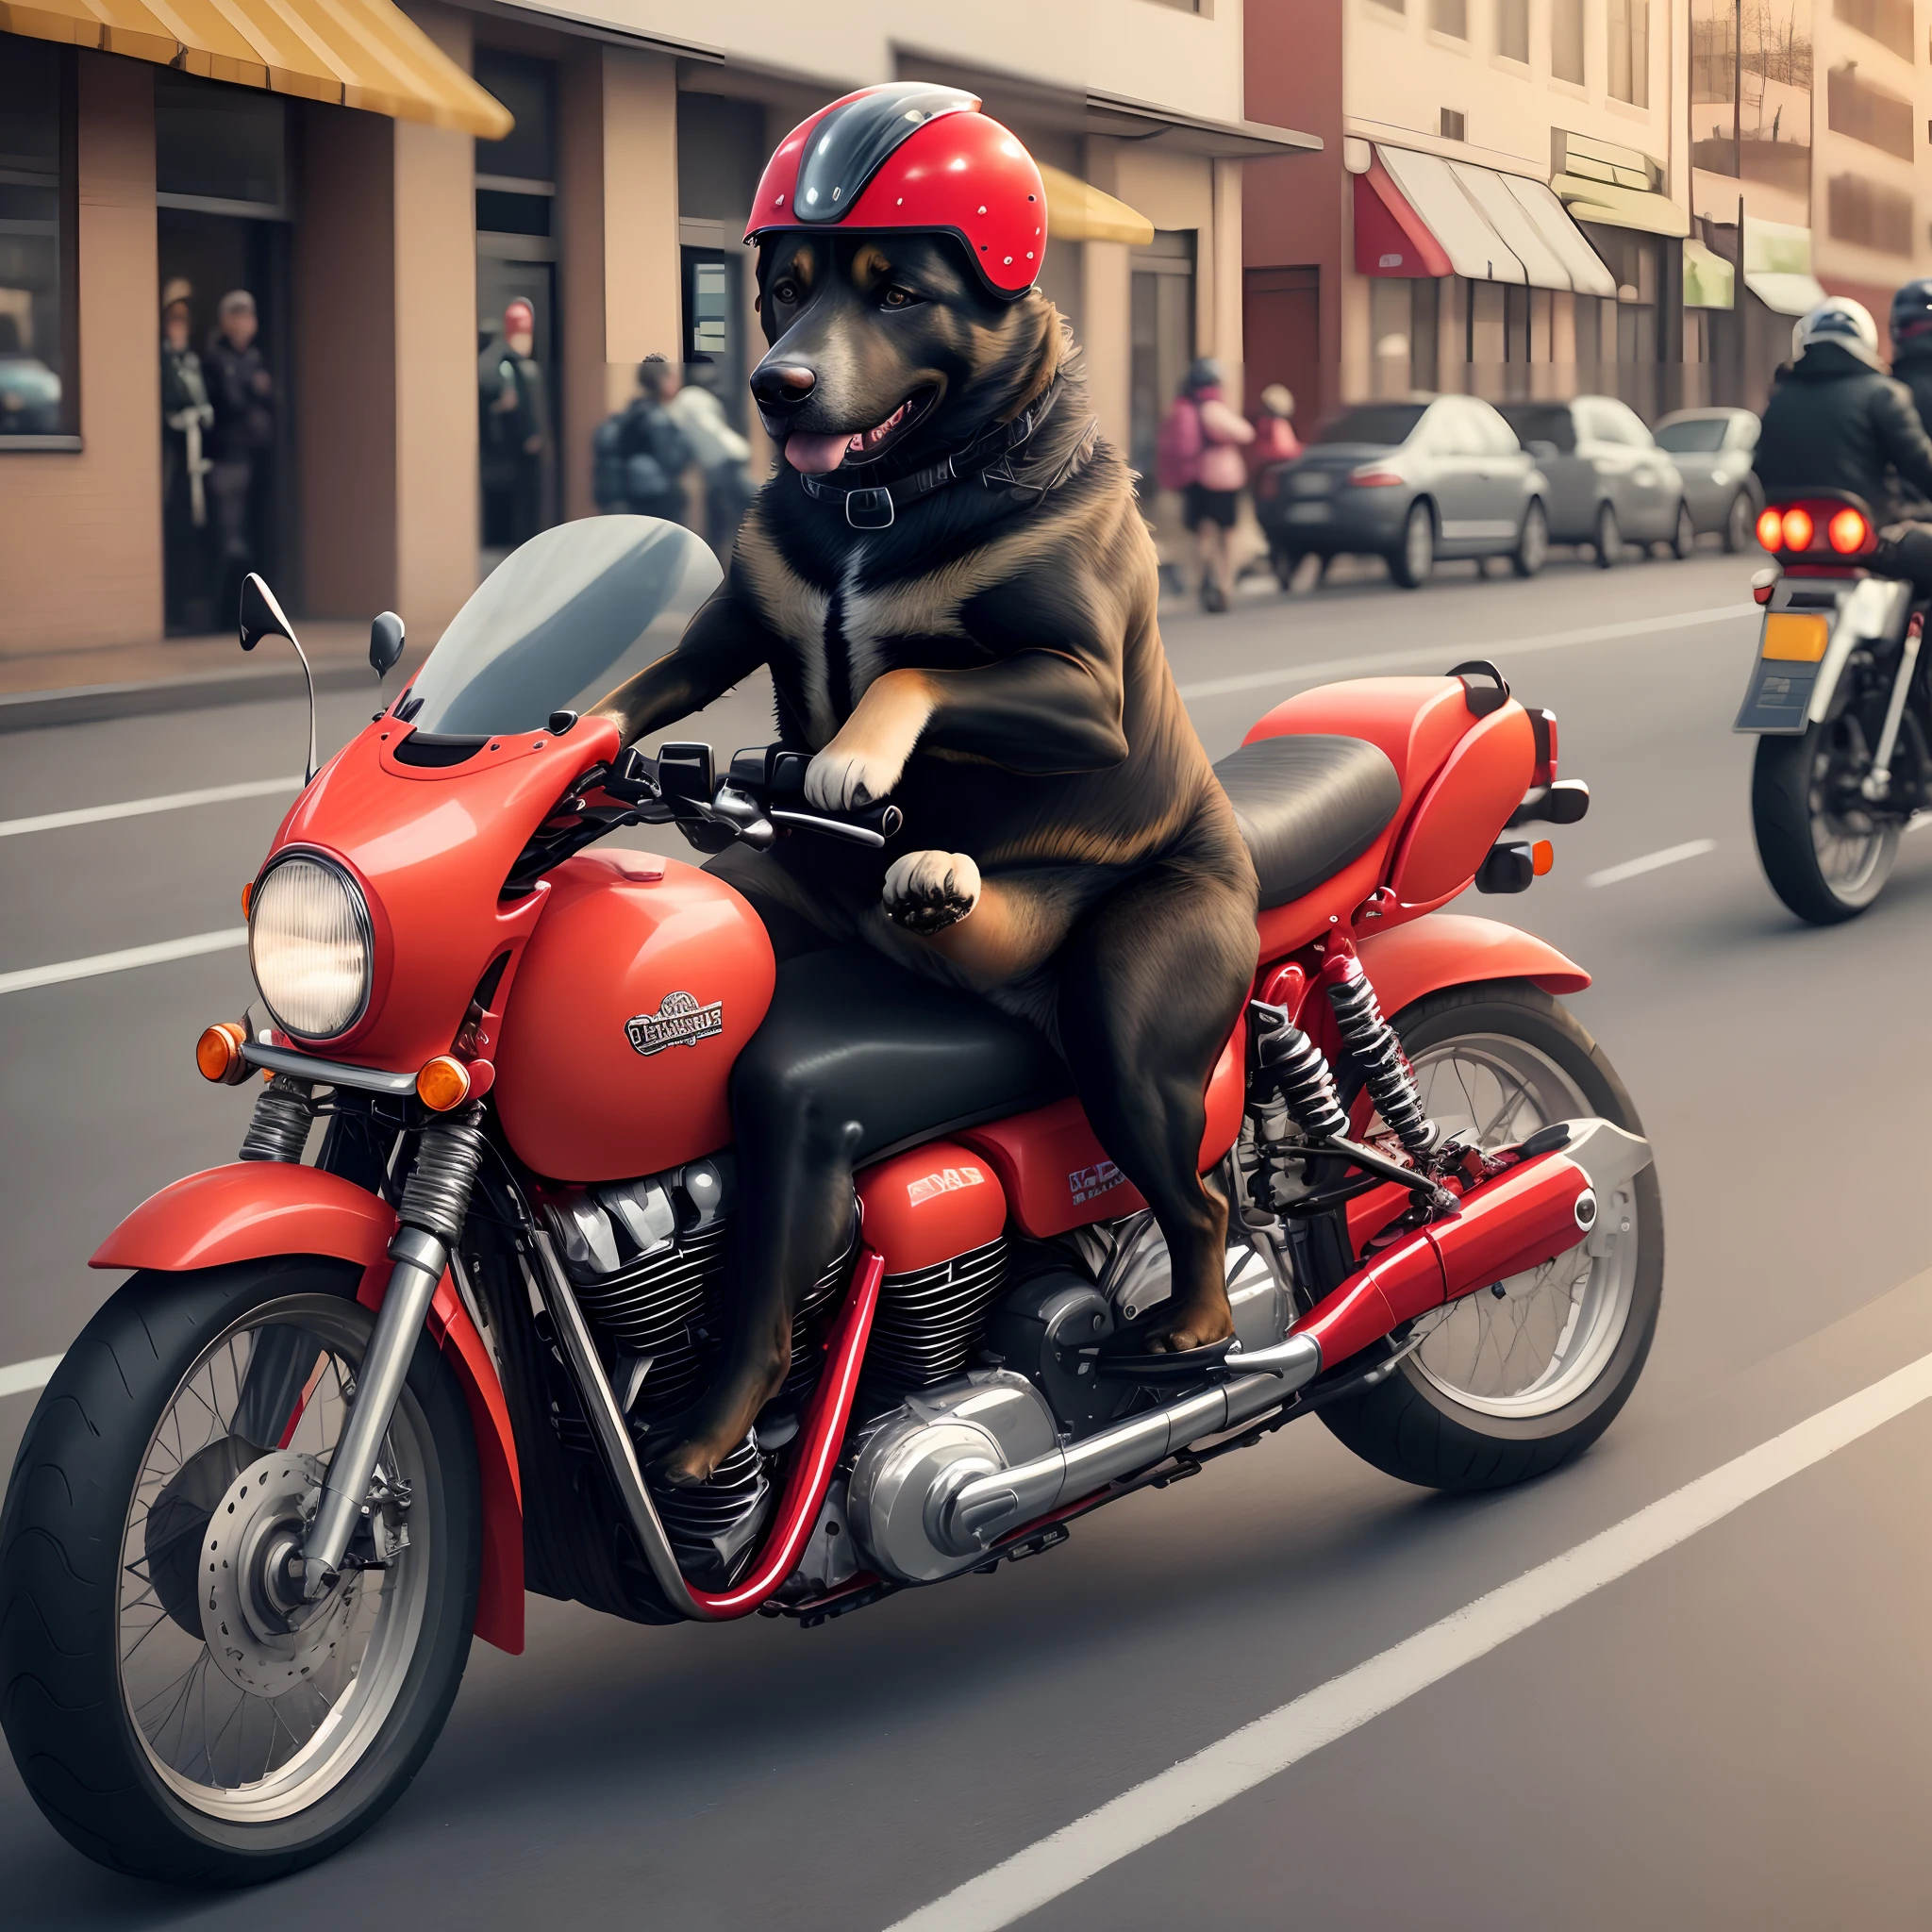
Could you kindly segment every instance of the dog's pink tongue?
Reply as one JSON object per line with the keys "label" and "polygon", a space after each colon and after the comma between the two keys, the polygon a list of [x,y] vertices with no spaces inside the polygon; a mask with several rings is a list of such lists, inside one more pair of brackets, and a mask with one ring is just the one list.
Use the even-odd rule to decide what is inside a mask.
{"label": "dog's pink tongue", "polygon": [[788,438],[785,446],[785,458],[795,470],[811,475],[825,474],[837,468],[845,455],[850,440],[850,435],[820,435],[795,433]]}

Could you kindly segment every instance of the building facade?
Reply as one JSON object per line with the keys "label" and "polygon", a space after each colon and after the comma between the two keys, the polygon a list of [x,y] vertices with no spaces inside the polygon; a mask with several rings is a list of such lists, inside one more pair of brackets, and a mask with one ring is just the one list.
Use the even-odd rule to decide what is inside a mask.
{"label": "building facade", "polygon": [[[419,638],[438,633],[508,535],[592,508],[592,433],[633,392],[641,357],[695,364],[766,462],[743,378],[760,352],[751,262],[740,241],[762,160],[790,126],[840,92],[884,79],[937,79],[972,88],[1049,169],[1050,243],[1041,281],[1081,338],[1102,426],[1148,467],[1159,412],[1194,355],[1242,363],[1242,170],[1262,157],[1306,165],[1308,136],[1246,116],[1241,0],[1095,0],[1058,9],[997,0],[964,10],[931,0],[858,0],[805,11],[731,0],[697,12],[672,0],[578,0],[569,15],[486,0],[468,8],[434,0],[232,0],[220,16],[263,17],[248,46],[191,46],[158,16],[143,37],[104,24],[92,0],[0,1],[0,182],[23,181],[33,207],[0,238],[0,654],[221,627],[227,591],[210,530],[232,507],[233,452],[190,447],[179,359],[162,348],[167,309],[211,379],[243,366],[216,339],[243,290],[258,324],[246,367],[262,398],[245,503],[249,554],[298,611],[358,618],[392,606]],[[317,26],[303,73],[261,39],[313,7],[319,24],[356,16],[354,44]],[[146,17],[140,0],[113,0],[116,21]]]}

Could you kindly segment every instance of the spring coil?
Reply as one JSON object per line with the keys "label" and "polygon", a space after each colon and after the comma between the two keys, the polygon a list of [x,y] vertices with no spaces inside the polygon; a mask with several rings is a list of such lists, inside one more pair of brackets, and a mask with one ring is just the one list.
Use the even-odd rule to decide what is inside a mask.
{"label": "spring coil", "polygon": [[482,1107],[475,1101],[462,1109],[435,1119],[423,1129],[413,1169],[404,1189],[399,1214],[401,1224],[432,1233],[447,1243],[454,1244],[466,1219],[469,1198],[483,1157]]}
{"label": "spring coil", "polygon": [[311,1085],[277,1073],[258,1092],[250,1124],[237,1157],[242,1161],[270,1161],[291,1163],[300,1162],[316,1108]]}
{"label": "spring coil", "polygon": [[1324,1140],[1346,1134],[1349,1119],[1340,1104],[1328,1061],[1306,1032],[1293,1024],[1284,1009],[1256,1003],[1252,1008],[1257,1032],[1257,1058],[1260,1068],[1272,1077],[1291,1119],[1310,1139]]}
{"label": "spring coil", "polygon": [[1440,1130],[1425,1113],[1410,1068],[1394,1032],[1383,1017],[1373,987],[1356,958],[1345,961],[1344,976],[1327,989],[1341,1041],[1363,1074],[1364,1084],[1387,1126],[1395,1132],[1409,1154],[1419,1159],[1440,1141]]}

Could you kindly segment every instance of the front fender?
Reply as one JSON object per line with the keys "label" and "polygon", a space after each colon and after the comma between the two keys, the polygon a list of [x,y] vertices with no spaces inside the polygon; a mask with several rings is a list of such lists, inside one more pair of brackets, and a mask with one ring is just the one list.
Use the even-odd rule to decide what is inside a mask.
{"label": "front fender", "polygon": [[[237,1162],[185,1177],[141,1203],[110,1234],[90,1260],[92,1267],[186,1272],[282,1255],[319,1255],[346,1261],[363,1270],[357,1299],[371,1309],[380,1307],[390,1275],[386,1248],[399,1223],[388,1203],[339,1176],[311,1167],[279,1162]],[[434,1299],[427,1323],[430,1335],[450,1360],[462,1386],[475,1441],[484,1508],[482,1561],[475,1634],[513,1655],[523,1650],[525,1596],[520,1472],[514,1438],[496,1369],[447,1272]]]}
{"label": "front fender", "polygon": [[1385,1014],[1392,1016],[1426,994],[1451,987],[1510,978],[1527,979],[1552,994],[1578,991],[1591,984],[1590,974],[1546,941],[1503,923],[1458,914],[1435,913],[1357,941],[1357,950]]}

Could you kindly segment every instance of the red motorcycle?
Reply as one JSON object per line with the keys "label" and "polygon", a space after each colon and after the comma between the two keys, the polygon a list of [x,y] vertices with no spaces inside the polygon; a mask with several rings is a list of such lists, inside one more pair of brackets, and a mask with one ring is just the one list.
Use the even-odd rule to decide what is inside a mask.
{"label": "red motorcycle", "polygon": [[[1641,1372],[1662,1292],[1660,1195],[1634,1107],[1599,1049],[1554,996],[1589,983],[1568,958],[1510,926],[1437,910],[1467,888],[1523,891],[1549,858],[1514,828],[1581,817],[1588,791],[1557,775],[1556,721],[1515,701],[1492,666],[1326,686],[1281,704],[1219,768],[1257,859],[1263,966],[1209,1085],[1202,1158],[1236,1204],[1226,1266],[1237,1338],[1184,1357],[1134,1353],[1138,1319],[1170,1291],[1161,1237],[1066,1091],[1041,1093],[1032,1066],[991,1119],[928,1081],[926,1131],[860,1171],[852,1243],[800,1312],[791,1379],[707,1487],[659,1491],[642,1473],[720,1352],[723,1237],[732,1215],[758,1212],[733,1174],[726,1079],[774,995],[774,952],[758,917],[725,883],[687,862],[596,842],[630,825],[676,826],[701,849],[811,836],[880,846],[900,829],[892,805],[841,818],[808,807],[799,753],[666,745],[650,760],[584,708],[668,646],[718,579],[708,550],[673,525],[607,517],[552,529],[515,553],[473,597],[404,693],[312,777],[244,895],[258,1007],[201,1035],[196,1059],[213,1082],[261,1076],[240,1159],[169,1186],[114,1229],[92,1265],[132,1271],[65,1356],[28,1427],[0,1524],[0,1712],[21,1774],[52,1823],[80,1850],[120,1869],[192,1882],[257,1881],[326,1856],[371,1824],[424,1761],[454,1700],[473,1635],[516,1653],[529,1588],[644,1623],[784,1615],[808,1627],[902,1591],[1046,1551],[1088,1511],[1181,1478],[1311,1412],[1381,1470],[1444,1490],[1510,1484],[1573,1457],[1607,1426]],[[991,1057],[1015,1022],[935,988],[937,1024],[985,1029]],[[251,579],[242,642],[293,630]],[[371,644],[378,673],[396,660],[402,627],[385,615]]]}

